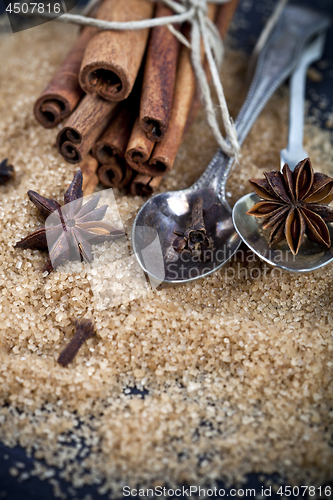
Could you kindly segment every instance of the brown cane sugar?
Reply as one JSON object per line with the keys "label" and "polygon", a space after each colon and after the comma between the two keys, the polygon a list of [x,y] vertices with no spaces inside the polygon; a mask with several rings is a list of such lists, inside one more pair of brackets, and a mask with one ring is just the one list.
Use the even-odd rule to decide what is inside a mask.
{"label": "brown cane sugar", "polygon": [[[120,271],[110,267],[110,278],[119,283],[121,300],[105,308],[99,295],[93,293],[89,272],[79,263],[43,278],[41,271],[47,256],[38,251],[12,249],[14,244],[43,223],[26,193],[30,188],[60,203],[77,167],[65,163],[54,146],[56,130],[45,130],[33,119],[32,105],[75,38],[76,30],[60,24],[49,23],[20,33],[2,33],[0,47],[0,159],[8,158],[17,171],[13,182],[0,188],[0,406],[0,440],[7,446],[21,445],[36,459],[32,473],[51,482],[58,497],[66,497],[54,475],[56,467],[63,469],[62,476],[76,488],[86,484],[98,485],[98,491],[121,494],[123,485],[149,487],[180,484],[213,485],[218,478],[229,484],[240,484],[248,472],[278,473],[290,484],[322,485],[332,479],[333,367],[332,308],[333,294],[331,265],[306,275],[285,274],[264,264],[243,247],[230,263],[206,279],[180,286],[162,286],[140,295],[140,282],[136,291],[126,261]],[[279,167],[279,151],[287,144],[288,90],[285,86],[274,95],[250,133],[228,181],[227,191],[230,204],[251,190],[247,180]],[[181,147],[174,170],[162,181],[161,190],[184,189],[197,179],[217,149],[201,113]],[[232,115],[236,116],[246,93],[244,81],[246,56],[229,48],[224,65],[222,79]],[[321,130],[308,115],[305,127],[305,144],[315,170],[333,175],[333,149],[331,132]],[[60,352],[73,335],[75,319],[88,318],[93,321],[97,335],[84,344],[75,359],[66,369],[56,363]],[[123,225],[129,224],[145,199],[114,190]],[[109,252],[108,243],[94,248],[97,261],[102,265]],[[100,291],[105,284],[97,269],[94,283]],[[133,387],[146,391],[145,398],[131,393]],[[14,467],[11,475],[28,474]]]}

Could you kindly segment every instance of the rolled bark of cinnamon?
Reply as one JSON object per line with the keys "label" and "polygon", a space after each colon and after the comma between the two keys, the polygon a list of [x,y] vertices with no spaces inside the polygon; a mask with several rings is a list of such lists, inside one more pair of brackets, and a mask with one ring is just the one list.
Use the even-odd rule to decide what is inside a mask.
{"label": "rolled bark of cinnamon", "polygon": [[[169,172],[173,166],[179,147],[181,143],[187,119],[195,93],[196,87],[196,81],[191,62],[191,56],[190,49],[183,45],[180,50],[179,54],[172,106],[170,117],[169,125],[165,135],[161,142],[156,143],[149,162],[146,162],[141,171],[149,175],[165,174]],[[213,20],[217,10],[216,4],[208,4],[208,17]],[[186,31],[186,35],[190,34],[187,26]]]}
{"label": "rolled bark of cinnamon", "polygon": [[148,196],[156,192],[162,180],[163,175],[153,177],[150,175],[137,174],[134,178],[132,182],[130,187],[130,191],[132,195]]}
{"label": "rolled bark of cinnamon", "polygon": [[146,173],[146,165],[149,159],[154,147],[155,143],[150,140],[144,131],[141,127],[139,117],[135,121],[130,138],[127,145],[125,156],[126,161],[132,168],[141,173]]}
{"label": "rolled bark of cinnamon", "polygon": [[116,112],[116,116],[112,120],[108,127],[93,147],[93,155],[101,164],[114,163],[115,158],[124,158],[125,156],[126,149],[137,111],[137,106],[134,104],[132,99],[128,99],[119,105],[119,107]]}
{"label": "rolled bark of cinnamon", "polygon": [[83,196],[87,196],[94,193],[94,192],[96,188],[99,183],[99,179],[97,174],[94,174],[89,181],[85,187],[85,188],[83,191]]}
{"label": "rolled bark of cinnamon", "polygon": [[102,184],[106,187],[115,188],[113,187],[122,188],[128,186],[132,179],[134,174],[133,170],[125,161],[120,159],[117,162],[116,158],[113,158],[113,162],[100,166],[98,170],[98,177]]}
{"label": "rolled bark of cinnamon", "polygon": [[74,110],[83,95],[83,91],[79,84],[78,77],[84,52],[89,41],[96,31],[94,28],[87,27],[81,33],[65,59],[48,85],[37,100],[34,106],[34,113],[36,118],[43,127],[48,128],[52,128],[56,126]]}
{"label": "rolled bark of cinnamon", "polygon": [[237,9],[240,0],[231,0],[226,3],[219,6],[216,18],[215,23],[218,29],[222,39],[224,39],[226,35],[233,17]]}
{"label": "rolled bark of cinnamon", "polygon": [[[82,172],[82,185],[83,195],[85,196],[92,193],[97,185],[99,181],[97,174],[98,165],[98,161],[94,157],[89,154],[82,162],[78,165]],[[93,190],[91,192],[92,186],[94,186]],[[97,178],[97,183],[95,182]]]}
{"label": "rolled bark of cinnamon", "polygon": [[129,184],[133,176],[133,169],[124,161],[126,148],[137,112],[137,108],[135,101],[138,97],[135,92],[133,98],[129,97],[127,100],[120,104],[116,116],[102,135],[93,148],[93,154],[102,165],[98,168],[98,176],[103,185],[111,188],[116,187],[120,188],[125,187]]}
{"label": "rolled bark of cinnamon", "polygon": [[[79,78],[80,84],[83,90],[88,93],[96,93],[105,99],[116,101],[124,100],[131,92],[140,67],[145,50],[149,32],[148,28],[139,30],[103,31],[96,33],[87,46],[82,63]],[[150,0],[127,0],[123,2],[116,0],[105,0],[96,13],[96,18],[111,21],[123,22],[151,18],[155,5]]]}
{"label": "rolled bark of cinnamon", "polygon": [[[89,154],[78,166],[82,172],[82,186],[83,196],[86,196],[92,194],[99,182],[99,179],[97,174],[98,164],[96,159]],[[67,184],[67,189],[69,186]]]}
{"label": "rolled bark of cinnamon", "polygon": [[98,96],[93,96],[87,95],[82,100],[80,104],[68,119],[64,127],[59,133],[57,137],[57,146],[59,151],[68,163],[78,163],[86,157],[94,144],[106,127],[113,113],[117,103],[106,101]]}
{"label": "rolled bark of cinnamon", "polygon": [[[231,21],[239,4],[239,0],[231,0],[226,3],[219,6],[216,17],[215,23],[220,34],[222,39],[224,39],[226,35]],[[200,95],[197,89],[192,103],[190,112],[188,116],[186,125],[184,131],[183,136],[185,136],[195,120],[201,106],[201,102]],[[208,81],[210,81],[211,77],[207,61],[205,61],[204,67],[205,71]]]}
{"label": "rolled bark of cinnamon", "polygon": [[183,46],[180,52],[178,67],[177,78],[174,93],[171,115],[168,129],[162,141],[156,144],[149,162],[146,166],[146,172],[154,175],[157,171],[167,173],[172,169],[182,138],[187,118],[194,95],[195,91],[195,78],[192,70],[190,52],[188,48]]}
{"label": "rolled bark of cinnamon", "polygon": [[[143,83],[140,104],[140,123],[148,138],[153,141],[160,141],[164,136],[168,126],[172,103],[177,64],[177,59],[179,48],[179,43],[177,39],[166,26],[152,28],[148,45],[144,71]],[[171,16],[174,12],[163,4],[158,2],[156,10],[155,17]]]}

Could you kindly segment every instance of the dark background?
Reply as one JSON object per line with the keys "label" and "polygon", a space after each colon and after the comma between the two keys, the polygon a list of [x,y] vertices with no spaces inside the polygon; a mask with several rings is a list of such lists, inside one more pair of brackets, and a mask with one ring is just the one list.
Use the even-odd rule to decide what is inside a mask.
{"label": "dark background", "polygon": [[[0,443],[0,499],[17,500],[53,500],[54,496],[52,484],[35,477],[23,481],[11,476],[8,471],[12,467],[17,467],[17,462],[24,464],[23,472],[31,470],[33,466],[33,459],[27,456],[24,449],[18,446],[11,449]],[[309,115],[323,127],[333,131],[333,120],[330,116],[333,111],[333,26],[328,33],[323,59],[313,66],[320,72],[323,80],[316,82],[307,80],[307,98],[310,104]],[[232,30],[233,37],[240,48],[250,53],[265,22],[276,4],[276,0],[241,0],[235,20],[236,30]],[[62,480],[59,476],[60,471],[55,471],[55,478],[59,481],[62,491],[66,494],[67,498],[81,500],[89,493],[94,500],[106,500],[110,496],[97,494],[96,487],[89,486],[73,491],[70,484]],[[333,18],[333,0],[303,0],[290,2],[309,6],[325,12]],[[263,484],[262,477],[252,473],[248,478],[248,483],[243,488],[255,488],[258,495]],[[0,14],[5,11],[4,1],[0,0]],[[282,497],[272,492],[271,498],[275,500]],[[79,5],[84,5],[84,1],[80,0]],[[225,487],[221,482],[220,487]],[[292,494],[289,498],[295,498]],[[279,479],[273,476],[274,480]]]}

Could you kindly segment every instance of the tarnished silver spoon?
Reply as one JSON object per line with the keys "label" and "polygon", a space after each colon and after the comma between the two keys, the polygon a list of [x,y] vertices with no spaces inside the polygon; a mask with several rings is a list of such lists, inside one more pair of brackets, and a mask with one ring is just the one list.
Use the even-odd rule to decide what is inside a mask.
{"label": "tarnished silver spoon", "polygon": [[[134,252],[143,270],[159,281],[174,283],[190,281],[206,276],[225,264],[238,249],[241,239],[234,228],[231,209],[227,202],[225,194],[225,185],[234,160],[218,151],[199,180],[189,188],[181,191],[167,192],[153,196],[139,210],[133,225],[132,242]],[[242,144],[254,122],[274,92],[291,73],[295,67],[305,46],[314,35],[325,30],[330,23],[325,16],[306,8],[289,5],[284,10],[277,24],[258,57],[255,74],[246,100],[235,123],[240,144]],[[192,208],[198,197],[202,198],[204,210],[208,210],[215,202],[219,205],[219,215],[210,231],[212,251],[209,260],[199,259],[197,253],[184,252],[177,253],[172,246],[176,236],[173,231],[185,231],[189,226]],[[158,235],[162,251],[162,264],[160,258],[160,253],[156,257],[153,243]]]}
{"label": "tarnished silver spoon", "polygon": [[[268,243],[268,237],[266,232],[262,230],[260,222],[254,217],[246,214],[259,199],[255,194],[248,194],[238,200],[233,209],[233,222],[238,233],[247,246],[262,259],[273,266],[276,266],[291,272],[308,272],[319,268],[333,261],[333,252],[332,247],[327,249],[322,245],[307,240],[302,243],[297,255],[293,255],[286,242],[270,247]],[[281,169],[286,162],[293,172],[297,163],[308,156],[303,147],[303,128],[306,73],[309,65],[313,62],[321,58],[324,46],[325,34],[319,34],[304,51],[291,79],[290,96],[290,109],[289,128],[288,147],[280,152]],[[333,229],[330,224],[329,229],[332,241]]]}

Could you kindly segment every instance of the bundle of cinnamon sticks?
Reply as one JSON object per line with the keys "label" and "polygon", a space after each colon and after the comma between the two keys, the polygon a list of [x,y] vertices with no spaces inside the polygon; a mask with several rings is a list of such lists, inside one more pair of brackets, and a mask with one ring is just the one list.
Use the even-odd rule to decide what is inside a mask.
{"label": "bundle of cinnamon sticks", "polygon": [[[200,107],[200,101],[196,88],[195,76],[192,69],[190,49],[179,42],[166,25],[150,30],[102,31],[89,27],[83,28],[76,42],[49,84],[35,103],[34,111],[36,119],[46,128],[53,128],[65,119],[56,141],[59,152],[68,162],[79,164],[84,176],[84,195],[92,193],[100,180],[105,187],[120,187],[129,189],[132,194],[149,195],[157,190],[164,175],[171,170],[184,135],[193,122]],[[158,17],[170,16],[174,13],[163,3],[146,0],[103,0],[94,15],[98,19],[121,22]],[[216,23],[222,38],[225,36],[239,0],[231,0],[223,5],[209,4],[207,16]],[[175,27],[189,39],[190,27],[186,25]],[[208,65],[202,60],[208,77]]]}

